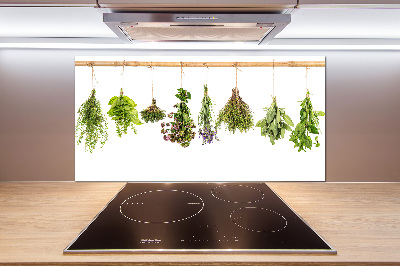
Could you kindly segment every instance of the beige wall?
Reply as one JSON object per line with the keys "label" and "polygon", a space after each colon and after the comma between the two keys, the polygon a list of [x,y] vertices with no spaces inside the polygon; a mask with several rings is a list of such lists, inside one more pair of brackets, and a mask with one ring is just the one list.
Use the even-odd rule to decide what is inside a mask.
{"label": "beige wall", "polygon": [[400,133],[400,51],[218,51],[126,51],[92,50],[0,49],[0,181],[74,181],[74,55],[197,55],[201,56],[218,55],[326,55],[326,180],[331,182],[340,181],[400,181],[400,145],[398,140]]}

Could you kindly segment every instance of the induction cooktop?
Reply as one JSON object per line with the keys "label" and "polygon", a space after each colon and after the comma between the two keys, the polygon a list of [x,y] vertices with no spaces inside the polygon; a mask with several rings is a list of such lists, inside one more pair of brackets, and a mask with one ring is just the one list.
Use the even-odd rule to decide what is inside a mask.
{"label": "induction cooktop", "polygon": [[323,239],[273,191],[264,183],[127,183],[64,251],[64,254],[83,253],[217,253],[231,252],[289,253],[337,254],[335,250]]}

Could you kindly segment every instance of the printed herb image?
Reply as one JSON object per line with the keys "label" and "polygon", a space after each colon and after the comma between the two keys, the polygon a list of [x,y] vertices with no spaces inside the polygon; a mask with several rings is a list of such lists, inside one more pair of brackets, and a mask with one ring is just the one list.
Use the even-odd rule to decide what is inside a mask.
{"label": "printed herb image", "polygon": [[79,115],[77,121],[76,130],[77,142],[78,146],[82,141],[83,138],[85,138],[85,151],[89,150],[91,154],[95,148],[99,140],[102,148],[103,147],[108,138],[106,116],[102,112],[101,106],[99,100],[97,100],[95,96],[96,92],[93,88],[89,97],[80,107],[77,112]]}
{"label": "printed herb image", "polygon": [[269,137],[273,146],[275,144],[275,140],[282,139],[284,138],[285,130],[293,131],[291,130],[294,125],[290,117],[285,113],[284,108],[278,108],[276,101],[276,97],[273,97],[273,102],[269,108],[264,108],[265,111],[267,111],[266,117],[260,120],[256,123],[256,127],[261,127],[261,136]]}
{"label": "printed herb image", "polygon": [[253,117],[252,112],[248,105],[242,99],[239,95],[239,90],[235,87],[232,91],[232,95],[222,110],[219,111],[218,117],[216,121],[216,127],[220,128],[221,124],[224,123],[227,130],[233,133],[237,130],[241,132],[246,132],[254,126]]}
{"label": "printed herb image", "polygon": [[134,133],[137,134],[137,131],[134,125],[141,125],[142,123],[138,117],[138,111],[134,108],[138,105],[134,101],[127,96],[123,96],[123,90],[121,87],[120,96],[115,96],[110,99],[108,105],[112,105],[110,109],[107,113],[115,121],[116,125],[116,132],[120,138],[122,134],[126,134],[129,127],[133,129]]}
{"label": "printed herb image", "polygon": [[314,143],[315,147],[319,147],[321,145],[318,141],[318,136],[315,136],[315,141],[313,144],[313,141],[309,134],[320,134],[319,124],[319,120],[318,116],[323,116],[326,114],[321,111],[314,111],[309,95],[309,91],[307,90],[306,98],[301,102],[300,118],[300,122],[296,125],[295,130],[293,130],[290,137],[290,141],[294,142],[294,148],[298,147],[298,151],[306,151],[307,148],[311,150]]}
{"label": "printed herb image", "polygon": [[189,99],[191,99],[191,94],[187,91],[182,88],[178,88],[178,92],[175,96],[181,101],[173,106],[177,109],[176,113],[172,113],[168,114],[168,118],[174,118],[174,121],[167,123],[161,123],[161,132],[165,141],[170,141],[173,143],[178,143],[185,148],[189,146],[191,141],[195,136],[195,131],[193,130],[196,126],[194,124],[193,120],[190,116],[190,110],[187,104]]}
{"label": "printed herb image", "polygon": [[215,138],[218,142],[219,140],[217,136],[217,129],[213,126],[212,109],[212,102],[208,94],[208,89],[207,85],[204,85],[204,96],[203,96],[201,109],[198,116],[199,134],[199,138],[202,138],[203,143],[202,144],[202,145],[207,144],[211,144]]}
{"label": "printed herb image", "polygon": [[152,102],[152,104],[148,107],[140,112],[142,118],[146,123],[150,122],[152,123],[157,122],[164,119],[166,116],[165,111],[160,109],[156,104],[156,101],[153,97]]}

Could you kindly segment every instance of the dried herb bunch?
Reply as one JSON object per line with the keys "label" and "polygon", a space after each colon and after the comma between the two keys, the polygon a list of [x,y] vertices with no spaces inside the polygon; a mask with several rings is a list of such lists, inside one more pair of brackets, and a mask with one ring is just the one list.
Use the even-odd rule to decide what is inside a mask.
{"label": "dried herb bunch", "polygon": [[112,106],[108,112],[107,112],[112,119],[116,124],[116,131],[119,137],[121,137],[123,133],[126,134],[129,127],[133,129],[134,133],[137,134],[136,127],[135,129],[134,125],[141,125],[142,123],[138,117],[138,112],[135,108],[137,105],[133,100],[128,97],[123,95],[123,90],[121,87],[120,96],[115,96],[111,98],[108,104]]}
{"label": "dried herb bunch", "polygon": [[99,100],[97,100],[95,96],[96,92],[95,89],[92,89],[91,94],[87,100],[81,105],[77,112],[79,116],[77,120],[76,130],[77,142],[78,146],[81,143],[83,138],[85,138],[85,151],[89,150],[91,154],[100,139],[101,147],[103,147],[108,138],[106,116],[102,112],[101,106]]}
{"label": "dried herb bunch", "polygon": [[273,97],[273,102],[269,108],[262,108],[267,112],[266,117],[262,119],[257,122],[256,127],[261,127],[261,136],[266,136],[268,135],[273,146],[275,144],[275,140],[282,139],[284,138],[285,130],[293,131],[291,130],[294,125],[290,117],[285,114],[284,108],[278,108],[276,101],[276,97]]}
{"label": "dried herb bunch", "polygon": [[301,103],[300,118],[300,122],[296,126],[294,132],[293,130],[290,137],[290,141],[294,142],[294,148],[298,147],[298,151],[306,151],[306,148],[311,149],[314,143],[316,148],[320,146],[320,144],[318,141],[318,136],[315,137],[315,144],[313,141],[309,134],[320,134],[319,124],[319,120],[318,116],[323,116],[326,114],[321,111],[314,111],[309,95],[309,91],[307,91],[306,97]]}
{"label": "dried herb bunch", "polygon": [[165,141],[170,141],[174,143],[176,142],[180,144],[184,148],[189,146],[191,141],[195,137],[195,133],[193,129],[197,126],[195,126],[193,120],[190,116],[190,110],[187,104],[189,99],[191,99],[191,94],[182,88],[178,88],[178,92],[175,96],[181,101],[173,107],[177,108],[177,112],[168,114],[168,118],[174,118],[174,121],[167,123],[161,123],[161,132]]}
{"label": "dried herb bunch", "polygon": [[219,140],[217,136],[217,130],[212,124],[213,120],[212,115],[213,111],[212,110],[212,102],[208,94],[208,89],[207,85],[204,85],[204,95],[202,101],[202,106],[198,116],[199,132],[199,138],[203,138],[203,142],[202,145],[209,143],[208,144],[212,143],[215,138],[218,142]]}
{"label": "dried herb bunch", "polygon": [[218,117],[216,121],[216,127],[219,128],[223,122],[225,124],[226,128],[234,134],[237,129],[241,132],[246,132],[254,126],[254,124],[252,112],[248,105],[245,103],[239,95],[239,92],[237,88],[232,89],[232,95],[222,110],[219,111]]}
{"label": "dried herb bunch", "polygon": [[147,123],[150,122],[152,123],[157,122],[164,119],[166,115],[164,110],[162,110],[156,105],[156,101],[153,97],[152,102],[152,104],[148,107],[140,112],[141,114],[142,119]]}

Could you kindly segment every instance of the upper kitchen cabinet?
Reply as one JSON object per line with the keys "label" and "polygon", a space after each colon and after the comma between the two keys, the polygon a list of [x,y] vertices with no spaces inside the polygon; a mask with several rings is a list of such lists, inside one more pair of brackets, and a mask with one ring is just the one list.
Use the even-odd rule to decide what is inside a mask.
{"label": "upper kitchen cabinet", "polygon": [[97,5],[96,0],[0,0],[0,6],[77,6],[92,7],[96,7]]}
{"label": "upper kitchen cabinet", "polygon": [[324,7],[322,6],[331,7],[343,7],[360,6],[365,7],[370,6],[376,8],[382,6],[391,6],[395,5],[400,6],[400,2],[397,0],[299,0],[299,7],[302,8],[309,6],[310,7]]}
{"label": "upper kitchen cabinet", "polygon": [[165,1],[161,0],[99,0],[98,2],[101,6],[110,5],[142,5],[140,4],[149,5],[168,5],[191,6],[226,6],[238,5],[241,6],[261,5],[282,6],[295,6],[298,2],[295,0],[250,0],[246,1],[240,0],[169,0]]}

